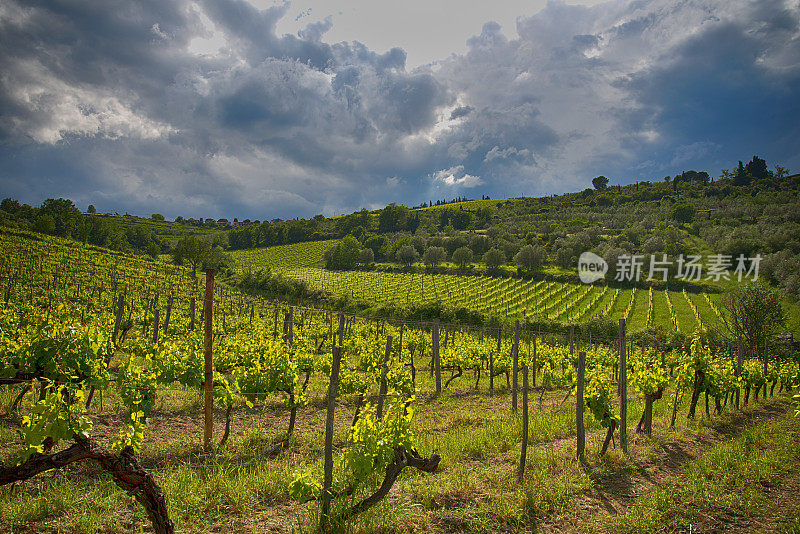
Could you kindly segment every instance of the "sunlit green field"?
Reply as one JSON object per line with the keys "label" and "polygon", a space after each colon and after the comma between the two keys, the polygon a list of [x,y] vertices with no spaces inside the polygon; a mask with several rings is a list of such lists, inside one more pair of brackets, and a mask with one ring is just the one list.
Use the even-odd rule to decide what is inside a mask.
{"label": "sunlit green field", "polygon": [[264,269],[268,268],[274,271],[283,271],[291,269],[321,264],[325,250],[335,245],[338,240],[326,240],[271,247],[232,251],[229,254],[233,260],[235,268],[240,271]]}
{"label": "sunlit green field", "polygon": [[591,286],[550,281],[529,281],[512,278],[367,271],[330,271],[323,269],[325,251],[337,242],[330,240],[231,252],[236,269],[241,272],[267,268],[307,282],[311,288],[378,305],[383,304],[405,305],[438,302],[449,306],[466,308],[501,317],[548,320],[579,323],[596,317],[625,318],[633,332],[651,326],[661,326],[669,330],[690,334],[702,325],[711,326],[719,320],[723,295],[654,290],[652,312],[650,306],[650,293],[644,289],[617,289],[599,285]]}

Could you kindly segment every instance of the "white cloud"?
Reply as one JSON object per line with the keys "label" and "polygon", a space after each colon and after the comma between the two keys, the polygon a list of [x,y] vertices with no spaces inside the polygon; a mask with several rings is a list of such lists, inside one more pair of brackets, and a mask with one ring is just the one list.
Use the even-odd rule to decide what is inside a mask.
{"label": "white cloud", "polygon": [[479,176],[474,176],[464,172],[464,166],[462,165],[461,165],[437,171],[433,175],[433,181],[442,183],[448,186],[453,187],[472,188],[483,184],[483,182]]}
{"label": "white cloud", "polygon": [[26,115],[14,117],[12,129],[18,136],[31,138],[40,143],[54,144],[71,135],[86,136],[113,139],[129,138],[142,139],[157,139],[175,131],[169,124],[153,120],[133,108],[134,96],[115,94],[112,90],[89,87],[69,83],[57,77],[38,61],[29,59],[16,61],[0,76],[0,80],[12,89],[7,94],[11,104],[27,110]]}
{"label": "white cloud", "polygon": [[509,147],[505,149],[502,149],[498,146],[494,146],[491,150],[487,152],[484,158],[484,163],[489,163],[495,160],[504,160],[514,158],[518,158],[524,160],[529,159],[532,155],[530,150],[526,149],[522,149],[520,150],[515,147]]}

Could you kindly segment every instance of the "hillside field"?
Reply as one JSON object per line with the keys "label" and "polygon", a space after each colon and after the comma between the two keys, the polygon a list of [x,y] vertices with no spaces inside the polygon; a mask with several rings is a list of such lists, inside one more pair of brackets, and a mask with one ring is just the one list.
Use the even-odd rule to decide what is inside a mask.
{"label": "hillside field", "polygon": [[[337,240],[329,240],[232,252],[235,268],[240,271],[269,268],[308,283],[311,288],[326,291],[335,296],[345,296],[377,305],[440,302],[449,306],[462,307],[501,317],[527,319],[542,318],[554,321],[579,323],[599,316],[615,319],[625,318],[631,331],[641,330],[649,326],[657,326],[690,335],[702,325],[709,326],[719,324],[726,293],[693,292],[620,288],[549,281],[534,281],[486,276],[365,271],[329,271],[322,268],[325,250],[335,244]],[[797,306],[787,304],[792,321],[796,321]]]}
{"label": "hillside field", "polygon": [[324,261],[324,252],[339,240],[324,240],[261,248],[238,250],[229,253],[233,261],[234,268],[239,271],[256,271],[260,269],[269,269],[280,272],[315,265],[322,265]]}

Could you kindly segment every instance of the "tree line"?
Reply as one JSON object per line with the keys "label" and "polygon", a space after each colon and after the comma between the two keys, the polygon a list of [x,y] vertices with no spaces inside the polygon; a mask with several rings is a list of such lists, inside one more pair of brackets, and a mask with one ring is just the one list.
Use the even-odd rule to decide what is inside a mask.
{"label": "tree line", "polygon": [[168,243],[152,231],[141,226],[133,225],[123,228],[118,220],[97,215],[92,205],[86,213],[82,213],[71,200],[62,198],[45,200],[39,207],[34,207],[6,197],[0,204],[0,225],[15,227],[55,236],[74,239],[89,244],[127,252],[141,252],[155,256],[169,250]]}

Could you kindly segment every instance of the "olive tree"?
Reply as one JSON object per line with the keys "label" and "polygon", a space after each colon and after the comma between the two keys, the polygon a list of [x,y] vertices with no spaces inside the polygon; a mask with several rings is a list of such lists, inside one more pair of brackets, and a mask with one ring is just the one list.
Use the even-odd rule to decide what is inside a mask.
{"label": "olive tree", "polygon": [[545,249],[539,245],[525,245],[516,254],[513,259],[520,269],[530,271],[537,269],[542,267],[547,257]]}
{"label": "olive tree", "polygon": [[442,263],[446,260],[447,254],[443,247],[437,247],[433,246],[426,249],[423,255],[423,261],[426,265],[430,267],[434,267]]}
{"label": "olive tree", "polygon": [[358,262],[367,265],[374,263],[374,251],[370,248],[363,248],[359,253],[358,258]]}
{"label": "olive tree", "polygon": [[452,255],[452,261],[458,265],[460,269],[464,269],[468,264],[472,263],[473,259],[473,253],[471,249],[465,246],[462,246],[454,251]]}
{"label": "olive tree", "polygon": [[502,251],[496,248],[492,248],[484,254],[483,258],[483,262],[487,268],[491,270],[496,269],[505,262],[505,256]]}
{"label": "olive tree", "polygon": [[419,257],[419,254],[413,245],[405,245],[398,249],[396,254],[397,260],[405,266],[409,266],[415,262],[416,262]]}

